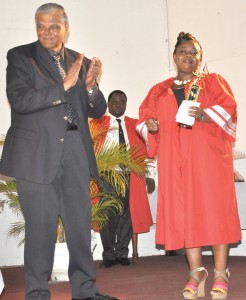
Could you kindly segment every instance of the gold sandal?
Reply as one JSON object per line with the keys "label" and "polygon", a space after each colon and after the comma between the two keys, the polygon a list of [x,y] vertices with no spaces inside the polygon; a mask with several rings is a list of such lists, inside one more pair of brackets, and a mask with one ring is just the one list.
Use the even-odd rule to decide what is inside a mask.
{"label": "gold sandal", "polygon": [[[207,270],[203,267],[199,267],[191,271],[189,275],[196,280],[198,284],[195,284],[197,283],[191,281],[187,282],[183,291],[183,295],[184,299],[196,299],[199,297],[205,297],[205,283],[208,276],[208,274]],[[200,271],[205,271],[206,276],[202,279],[201,279],[194,273],[198,272],[202,272]]]}
{"label": "gold sandal", "polygon": [[[227,299],[228,293],[228,284],[230,275],[229,268],[227,268],[227,269],[223,271],[219,271],[215,269],[214,270],[215,275],[214,276],[214,282],[213,287],[210,293],[211,293],[212,299]],[[219,282],[215,280],[219,277],[221,277],[226,281],[224,282]]]}

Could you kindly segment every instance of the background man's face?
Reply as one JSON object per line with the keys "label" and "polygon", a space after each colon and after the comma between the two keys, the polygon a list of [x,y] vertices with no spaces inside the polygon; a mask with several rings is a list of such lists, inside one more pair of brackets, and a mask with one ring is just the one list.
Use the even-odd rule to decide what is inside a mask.
{"label": "background man's face", "polygon": [[120,117],[125,113],[126,107],[126,102],[127,102],[125,97],[124,94],[118,93],[114,93],[112,97],[108,103],[108,109],[109,113],[116,117]]}

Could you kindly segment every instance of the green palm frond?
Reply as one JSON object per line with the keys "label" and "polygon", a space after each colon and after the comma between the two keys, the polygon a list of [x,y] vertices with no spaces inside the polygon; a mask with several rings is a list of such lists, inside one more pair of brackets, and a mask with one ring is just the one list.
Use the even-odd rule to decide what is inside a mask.
{"label": "green palm frond", "polygon": [[25,225],[24,221],[20,221],[18,222],[12,223],[9,230],[8,229],[7,235],[18,239],[19,241],[18,246],[20,246],[24,243],[25,239],[24,237],[25,229]]}
{"label": "green palm frond", "polygon": [[89,122],[89,127],[91,136],[94,144],[100,144],[103,138],[106,134],[108,130],[108,126],[104,126],[100,125],[100,126],[96,123],[91,122],[90,124]]}
{"label": "green palm frond", "polygon": [[11,180],[6,182],[0,181],[0,192],[4,193],[7,199],[8,199],[7,201],[9,205],[13,211],[17,216],[22,213],[21,212],[18,196],[16,189],[16,184],[15,180]]}
{"label": "green palm frond", "polygon": [[121,213],[123,208],[122,202],[118,199],[115,198],[112,194],[103,192],[99,192],[98,194],[98,198],[101,199],[96,203],[94,203],[92,207],[92,218],[91,220],[92,228],[96,230],[97,231],[103,227],[107,222],[109,217],[109,215],[114,214]]}
{"label": "green palm frond", "polygon": [[[9,205],[12,210],[17,216],[17,217],[22,216],[22,214],[19,202],[18,195],[16,189],[16,184],[15,180],[11,180],[6,182],[0,181],[0,192],[4,193],[8,200],[7,201]],[[15,222],[11,224],[9,230],[7,231],[7,235],[18,239],[19,241],[18,246],[20,246],[24,243],[24,239],[25,225],[24,220],[20,220],[22,221]]]}
{"label": "green palm frond", "polygon": [[113,185],[115,189],[117,194],[124,195],[128,177],[130,172],[133,172],[140,177],[144,177],[146,173],[146,156],[139,154],[139,147],[135,146],[127,149],[123,146],[119,146],[118,144],[108,142],[103,145],[98,146],[97,151],[96,159],[100,177],[102,181],[106,181]]}
{"label": "green palm frond", "polygon": [[144,178],[147,172],[147,156],[142,154],[138,154],[142,152],[140,148],[137,146],[132,146],[130,149],[130,163],[129,167],[132,172],[133,172],[138,176],[142,178]]}
{"label": "green palm frond", "polygon": [[16,190],[16,184],[14,180],[10,180],[12,181],[6,181],[8,182],[2,181],[0,181],[0,192],[6,193],[11,192],[15,192]]}
{"label": "green palm frond", "polygon": [[9,205],[12,210],[17,216],[22,215],[22,214],[19,202],[18,195],[16,189],[16,184],[15,180],[11,180],[6,182],[0,181],[0,192],[4,193],[8,200],[7,201]]}
{"label": "green palm frond", "polygon": [[4,135],[0,135],[0,145],[1,147],[4,143],[5,137]]}
{"label": "green palm frond", "polygon": [[115,169],[120,166],[121,171],[127,169],[133,172],[140,177],[144,177],[146,173],[146,167],[147,163],[145,162],[146,158],[146,155],[140,154],[140,148],[136,146],[133,146],[128,149],[121,145],[120,146],[116,144],[108,142],[104,144],[104,146],[97,154],[97,165],[98,163],[99,174],[104,173],[107,171]]}
{"label": "green palm frond", "polygon": [[13,212],[18,216],[22,214],[21,208],[20,207],[19,200],[17,192],[13,192],[9,197],[10,201],[9,200],[9,205]]}

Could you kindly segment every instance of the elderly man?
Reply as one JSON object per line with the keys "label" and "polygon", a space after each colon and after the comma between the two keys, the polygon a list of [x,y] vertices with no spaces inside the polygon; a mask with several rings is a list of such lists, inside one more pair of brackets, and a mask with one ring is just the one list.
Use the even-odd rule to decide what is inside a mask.
{"label": "elderly man", "polygon": [[16,178],[18,195],[25,220],[25,256],[24,261],[26,289],[26,300],[46,300],[50,299],[48,280],[52,270],[58,215],[62,217],[70,256],[69,273],[73,299],[117,299],[100,293],[95,284],[95,271],[90,247],[91,239],[90,231],[91,209],[91,204],[89,192],[90,175],[99,181],[98,173],[88,126],[88,118],[100,118],[106,111],[106,101],[96,82],[97,77],[101,69],[101,62],[94,57],[91,61],[82,55],[65,47],[63,43],[69,28],[67,17],[63,7],[54,3],[43,4],[38,8],[35,16],[38,41],[12,49],[8,52],[7,81],[7,95],[11,106],[12,120],[6,139],[0,166],[0,173]]}

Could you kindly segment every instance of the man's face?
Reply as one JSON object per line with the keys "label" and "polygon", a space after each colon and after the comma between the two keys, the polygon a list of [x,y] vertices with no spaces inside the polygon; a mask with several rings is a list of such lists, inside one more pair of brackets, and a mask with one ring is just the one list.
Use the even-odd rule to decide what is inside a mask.
{"label": "man's face", "polygon": [[114,93],[112,97],[108,103],[108,109],[109,113],[116,117],[120,117],[125,113],[126,107],[126,99],[124,95],[125,94],[118,93]]}
{"label": "man's face", "polygon": [[39,13],[37,16],[36,23],[36,27],[38,39],[43,47],[57,52],[61,49],[65,36],[68,30],[68,24],[65,24],[62,19],[62,13],[59,11],[53,11],[55,12],[43,13]]}

